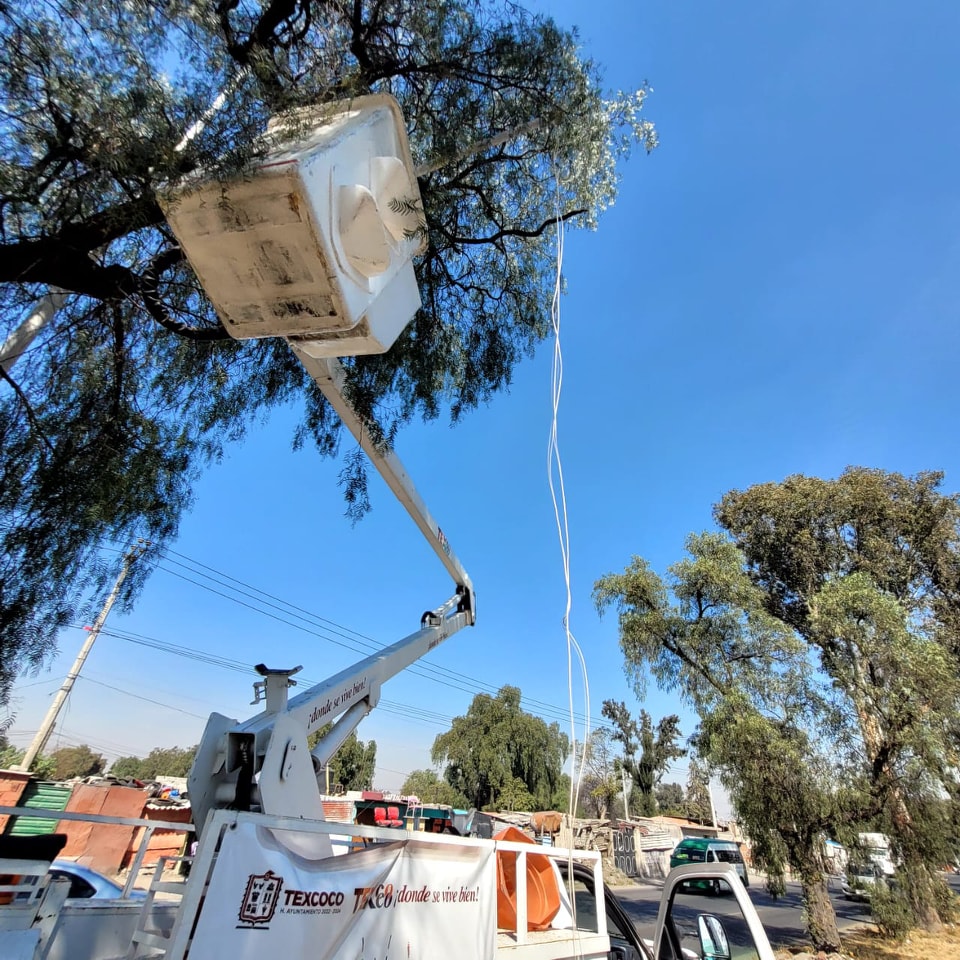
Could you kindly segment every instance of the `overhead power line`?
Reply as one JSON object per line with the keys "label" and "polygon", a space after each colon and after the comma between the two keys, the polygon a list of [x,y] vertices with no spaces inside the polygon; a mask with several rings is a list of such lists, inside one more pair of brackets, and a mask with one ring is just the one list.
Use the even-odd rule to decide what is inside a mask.
{"label": "overhead power line", "polygon": [[[187,581],[270,617],[341,646],[367,653],[378,651],[383,645],[371,637],[328,618],[321,616],[167,547],[163,558],[198,576],[204,577],[246,598],[250,604],[213,589],[208,585],[161,566],[157,568]],[[501,688],[426,660],[407,669],[414,674],[436,680],[452,688],[471,693],[498,693]],[[302,625],[292,624],[283,617],[264,611],[257,607],[258,597],[263,597],[271,608],[282,613],[292,611],[295,616],[316,629],[306,630]],[[557,719],[569,719],[569,710],[525,696],[525,704],[537,706],[543,712],[554,714]],[[171,555],[181,558],[185,563],[173,560]]]}
{"label": "overhead power line", "polygon": [[[283,624],[346,649],[366,655],[381,648],[382,644],[370,637],[335,621],[317,614],[170,548],[165,548],[156,569]],[[481,692],[495,697],[500,688],[428,660],[424,660],[407,668],[407,672],[455,690],[475,695]],[[248,668],[235,662],[194,650],[188,654],[174,644],[117,631],[111,633],[130,642],[241,672],[250,672]],[[523,696],[524,709],[548,721],[570,721],[570,708]],[[589,717],[591,729],[609,728],[603,720]],[[582,713],[574,715],[581,723],[588,718]]]}
{"label": "overhead power line", "polygon": [[81,678],[86,682],[95,684],[102,687],[116,691],[126,696],[150,703],[163,708],[205,721],[207,717],[174,706],[170,704],[141,695],[104,682],[95,680],[89,677]]}

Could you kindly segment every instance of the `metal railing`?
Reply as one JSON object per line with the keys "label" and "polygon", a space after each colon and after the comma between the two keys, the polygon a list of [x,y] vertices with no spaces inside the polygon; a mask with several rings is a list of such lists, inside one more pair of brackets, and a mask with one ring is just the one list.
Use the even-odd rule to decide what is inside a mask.
{"label": "metal railing", "polygon": [[123,898],[129,897],[143,864],[151,838],[156,830],[167,830],[189,834],[195,831],[194,824],[150,819],[112,816],[89,813],[82,813],[33,807],[18,807],[0,806],[0,816],[18,816],[43,817],[58,821],[75,821],[111,825],[141,827],[143,831],[123,888]]}

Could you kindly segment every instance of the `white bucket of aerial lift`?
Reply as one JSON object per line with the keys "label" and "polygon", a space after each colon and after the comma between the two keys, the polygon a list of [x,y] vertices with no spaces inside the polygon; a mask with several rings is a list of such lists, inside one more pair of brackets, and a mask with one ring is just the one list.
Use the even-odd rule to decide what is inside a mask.
{"label": "white bucket of aerial lift", "polygon": [[229,334],[237,338],[290,337],[312,356],[331,357],[386,352],[418,309],[421,302],[411,259],[423,249],[422,205],[401,111],[395,99],[387,95],[372,95],[304,110],[272,121],[266,136],[273,145],[259,162],[227,182],[202,179],[179,186],[162,200],[166,218]]}

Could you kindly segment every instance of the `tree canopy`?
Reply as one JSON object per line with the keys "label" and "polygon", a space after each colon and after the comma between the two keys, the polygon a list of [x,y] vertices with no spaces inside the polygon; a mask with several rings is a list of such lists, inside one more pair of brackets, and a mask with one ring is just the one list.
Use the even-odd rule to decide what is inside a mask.
{"label": "tree canopy", "polygon": [[[719,534],[704,534],[687,538],[688,558],[672,566],[666,583],[638,557],[622,573],[605,576],[596,583],[595,596],[601,611],[612,605],[619,610],[620,641],[625,657],[625,669],[642,699],[649,673],[664,689],[675,691],[696,709],[702,725],[696,740],[699,752],[720,774],[751,838],[764,835],[781,825],[780,810],[792,804],[794,795],[806,786],[806,770],[801,766],[794,767],[792,779],[768,778],[764,767],[746,770],[742,766],[756,762],[762,751],[739,753],[740,737],[708,739],[703,730],[712,717],[748,718],[765,729],[771,747],[794,737],[797,717],[807,717],[804,706],[808,691],[802,645],[789,629],[764,612],[761,591],[749,581],[739,550]],[[782,888],[782,874],[787,862],[799,873],[807,906],[808,930],[817,949],[839,948],[839,934],[822,867],[812,840],[824,824],[801,824],[809,846],[792,848],[796,856],[763,859],[768,847],[757,845],[755,861],[768,872],[768,885],[773,891]],[[753,804],[751,790],[758,784],[764,787],[764,803]]]}
{"label": "tree canopy", "polygon": [[[102,773],[106,766],[106,759],[86,744],[80,744],[75,746],[59,748],[50,754],[38,754],[31,766],[31,773],[40,780],[67,780],[92,776]],[[25,749],[18,748],[8,742],[4,734],[0,731],[0,769],[9,769],[20,766],[26,753]]]}
{"label": "tree canopy", "polygon": [[686,796],[682,785],[675,782],[660,783],[655,791],[658,809],[664,816],[688,816],[685,800]]}
{"label": "tree canopy", "polygon": [[63,747],[53,752],[50,757],[54,764],[53,775],[54,779],[63,780],[92,776],[102,773],[106,766],[106,759],[86,744],[70,747]]}
{"label": "tree canopy", "polygon": [[[622,790],[618,767],[618,759],[614,753],[613,738],[609,730],[603,727],[593,730],[584,748],[583,779],[580,788],[580,804],[587,816],[605,819],[616,806]],[[578,762],[574,767],[578,772],[582,765]],[[565,805],[559,809],[566,809]]]}
{"label": "tree canopy", "polygon": [[196,745],[189,748],[173,747],[169,748],[155,747],[143,758],[132,756],[118,758],[111,766],[110,771],[111,775],[122,778],[132,778],[144,781],[152,781],[165,776],[174,777],[185,777],[189,775],[197,749]]}
{"label": "tree canopy", "polygon": [[474,697],[466,714],[455,718],[450,730],[435,739],[432,749],[432,762],[444,766],[445,780],[477,809],[520,809],[541,810],[553,808],[562,782],[562,768],[569,751],[569,741],[556,722],[550,724],[521,709],[521,690],[509,685],[501,688],[495,697],[481,693]]}
{"label": "tree canopy", "polygon": [[838,735],[855,743],[863,756],[872,795],[878,806],[877,822],[893,839],[909,879],[901,885],[913,918],[931,928],[939,923],[938,905],[948,903],[939,870],[949,856],[949,837],[926,829],[916,813],[947,790],[954,791],[957,774],[957,709],[960,699],[960,497],[940,493],[943,474],[931,471],[912,477],[878,470],[851,468],[834,481],[801,476],[728,493],[716,508],[716,516],[742,549],[752,578],[764,591],[767,609],[793,628],[810,649],[815,665],[829,680],[835,716],[843,723]]}
{"label": "tree canopy", "polygon": [[960,499],[939,493],[940,473],[910,476],[852,467],[834,481],[799,476],[726,494],[714,512],[723,532],[688,537],[688,557],[671,567],[664,582],[638,557],[623,572],[597,581],[595,596],[600,607],[616,606],[628,673],[642,689],[647,666],[661,684],[684,695],[700,714],[697,749],[717,769],[750,833],[775,888],[787,862],[801,874],[813,941],[823,948],[840,941],[825,889],[821,838],[856,828],[887,832],[903,860],[904,880],[893,893],[902,917],[930,927],[952,913],[938,870],[950,853],[949,831],[925,829],[925,817],[957,794],[957,713],[960,685],[956,627],[960,610]]}
{"label": "tree canopy", "polygon": [[463,808],[469,806],[465,797],[454,789],[449,783],[439,778],[434,770],[430,769],[413,770],[405,780],[401,788],[401,794],[409,796],[415,796],[425,803],[433,803],[444,804],[457,808]]}
{"label": "tree canopy", "polygon": [[[26,749],[18,748],[4,739],[0,744],[0,769],[12,769],[20,765],[26,753]],[[32,772],[38,779],[47,780],[54,778],[55,762],[49,755],[38,754],[32,766]]]}
{"label": "tree canopy", "polygon": [[688,819],[697,820],[704,823],[712,819],[713,812],[710,795],[709,776],[706,766],[697,762],[696,758],[691,758],[688,767],[688,775],[686,789],[681,798],[684,814]]}
{"label": "tree canopy", "polygon": [[[234,341],[226,334],[162,217],[157,190],[193,172],[230,175],[263,151],[267,118],[297,107],[372,92],[392,93],[401,103],[419,176],[428,248],[415,264],[424,306],[388,354],[347,361],[347,388],[355,404],[388,443],[408,420],[449,413],[456,420],[509,384],[514,366],[546,336],[553,257],[549,227],[558,218],[589,227],[616,196],[616,162],[635,144],[652,149],[656,133],[641,115],[645,91],[604,98],[598,67],[579,53],[576,35],[505,0],[359,0],[351,5],[310,0],[198,0],[194,3],[29,0],[0,6],[0,122],[5,148],[0,161],[0,323],[6,337],[48,290],[64,298],[63,306],[14,367],[4,363],[0,393],[0,698],[20,668],[42,663],[57,628],[75,619],[78,603],[103,591],[115,573],[110,550],[141,537],[153,545],[123,586],[125,602],[135,597],[159,552],[175,535],[198,473],[272,408],[296,400],[303,408],[293,444],[313,443],[323,456],[338,453],[341,425],[281,340]],[[350,448],[342,477],[351,511],[363,512],[367,505],[362,462]]]}
{"label": "tree canopy", "polygon": [[641,709],[639,722],[631,716],[625,704],[619,701],[604,700],[601,713],[614,724],[612,737],[621,744],[624,752],[620,762],[631,779],[632,789],[629,800],[631,814],[646,817],[654,816],[657,812],[656,788],[666,772],[671,761],[685,755],[686,751],[677,743],[680,738],[679,715],[670,715],[661,719],[655,727],[648,712]]}

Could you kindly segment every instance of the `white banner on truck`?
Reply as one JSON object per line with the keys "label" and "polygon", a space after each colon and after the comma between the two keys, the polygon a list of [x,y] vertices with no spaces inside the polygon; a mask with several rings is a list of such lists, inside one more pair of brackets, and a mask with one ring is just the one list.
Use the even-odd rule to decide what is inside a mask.
{"label": "white banner on truck", "polygon": [[195,960],[255,960],[308,957],[312,960],[456,960],[488,960],[495,954],[496,878],[493,849],[467,844],[439,844],[403,839],[342,856],[311,859],[307,854],[313,834],[268,829],[247,822],[225,832],[188,955]]}

